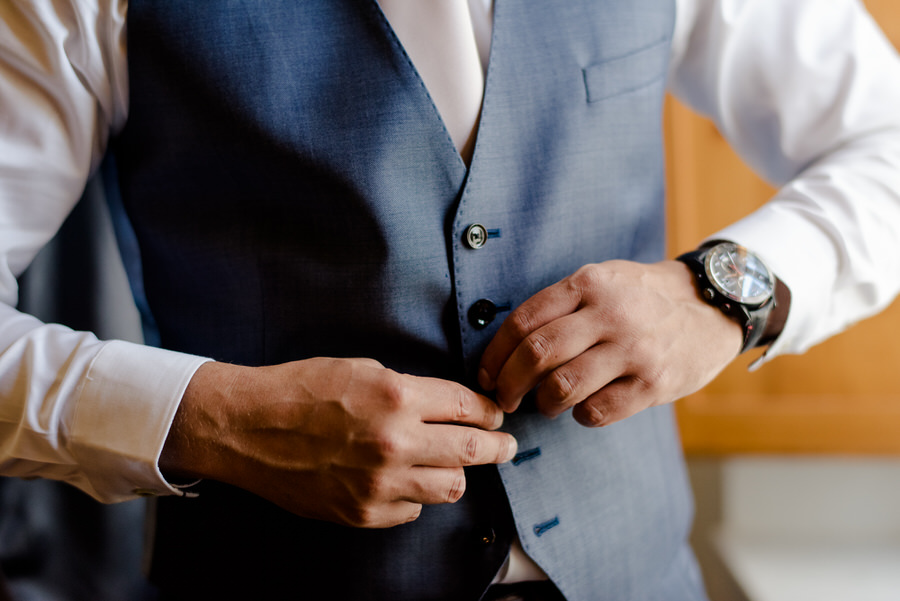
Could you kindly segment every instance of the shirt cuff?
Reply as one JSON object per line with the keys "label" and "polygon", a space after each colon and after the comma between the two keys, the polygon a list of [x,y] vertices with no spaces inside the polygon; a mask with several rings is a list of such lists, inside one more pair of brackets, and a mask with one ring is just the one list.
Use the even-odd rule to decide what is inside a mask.
{"label": "shirt cuff", "polygon": [[198,368],[209,359],[122,341],[111,341],[105,343],[90,365],[76,403],[70,440],[72,454],[84,473],[86,488],[92,490],[95,497],[104,502],[118,502],[144,496],[185,494],[167,482],[158,468],[158,461],[171,425],[187,385]]}
{"label": "shirt cuff", "polygon": [[834,288],[839,261],[833,240],[823,233],[814,216],[799,214],[794,210],[788,210],[776,203],[769,203],[750,215],[715,234],[709,239],[726,239],[742,245],[759,255],[770,269],[790,289],[791,305],[783,330],[751,368],[755,368],[781,354],[800,354],[833,333],[822,315],[823,299],[828,299]]}

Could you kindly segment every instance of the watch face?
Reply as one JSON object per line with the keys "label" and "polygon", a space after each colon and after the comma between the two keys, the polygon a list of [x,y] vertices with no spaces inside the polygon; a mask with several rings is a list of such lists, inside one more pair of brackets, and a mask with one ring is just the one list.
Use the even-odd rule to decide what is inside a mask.
{"label": "watch face", "polygon": [[748,305],[761,304],[771,296],[774,286],[774,280],[764,263],[755,255],[738,245],[730,243],[721,243],[711,248],[705,258],[705,269],[710,280],[722,294],[731,299]]}

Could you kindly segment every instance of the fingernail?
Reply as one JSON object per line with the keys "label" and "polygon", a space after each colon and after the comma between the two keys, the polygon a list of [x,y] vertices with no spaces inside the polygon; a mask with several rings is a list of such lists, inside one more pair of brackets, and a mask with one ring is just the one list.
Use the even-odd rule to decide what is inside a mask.
{"label": "fingernail", "polygon": [[493,390],[495,384],[489,375],[485,368],[480,368],[477,377],[478,382],[482,389],[487,390]]}
{"label": "fingernail", "polygon": [[518,446],[517,441],[514,437],[510,436],[509,448],[504,461],[505,462],[511,461],[515,456],[517,452]]}
{"label": "fingernail", "polygon": [[501,409],[506,413],[511,413],[515,411],[519,406],[521,402],[521,398],[510,400],[505,399],[498,395],[497,398],[497,402]]}
{"label": "fingernail", "polygon": [[502,409],[497,408],[500,409],[496,413],[496,423],[488,429],[494,430],[498,429],[502,426],[505,419],[505,414]]}

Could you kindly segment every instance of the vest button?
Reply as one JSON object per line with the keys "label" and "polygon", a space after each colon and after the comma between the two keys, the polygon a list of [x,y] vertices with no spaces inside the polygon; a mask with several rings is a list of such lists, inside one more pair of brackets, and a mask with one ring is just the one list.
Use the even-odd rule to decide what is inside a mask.
{"label": "vest button", "polygon": [[493,528],[489,528],[481,537],[480,541],[483,546],[488,546],[492,544],[496,541],[496,534]]}
{"label": "vest button", "polygon": [[497,307],[492,301],[485,299],[480,299],[473,304],[470,308],[467,315],[470,323],[475,329],[482,329],[488,326],[495,318],[498,311]]}
{"label": "vest button", "polygon": [[484,246],[488,237],[488,233],[485,227],[480,224],[476,223],[469,226],[468,227],[465,232],[465,243],[472,249],[479,249]]}

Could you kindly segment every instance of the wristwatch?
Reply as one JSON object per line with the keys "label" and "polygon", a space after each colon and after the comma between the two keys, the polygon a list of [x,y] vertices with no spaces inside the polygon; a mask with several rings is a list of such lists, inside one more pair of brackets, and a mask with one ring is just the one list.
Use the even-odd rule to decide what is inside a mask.
{"label": "wristwatch", "polygon": [[720,309],[743,327],[744,337],[741,353],[757,346],[761,341],[769,317],[775,304],[775,277],[759,257],[744,247],[730,242],[720,242],[680,255],[677,259],[687,265],[695,275],[699,293],[704,300]]}

